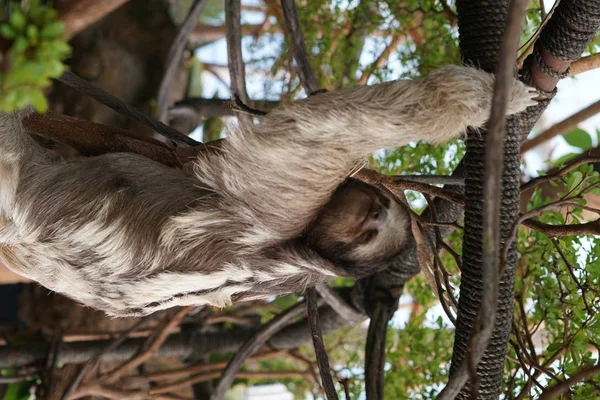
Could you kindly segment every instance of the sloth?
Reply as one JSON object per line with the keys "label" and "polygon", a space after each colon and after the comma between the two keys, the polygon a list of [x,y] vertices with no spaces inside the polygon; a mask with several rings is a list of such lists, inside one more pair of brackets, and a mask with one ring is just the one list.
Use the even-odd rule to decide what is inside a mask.
{"label": "sloth", "polygon": [[[405,207],[380,190],[348,177],[375,150],[421,140],[438,143],[460,136],[468,126],[477,128],[485,124],[491,108],[494,75],[469,67],[448,66],[418,80],[402,80],[323,93],[276,108],[261,123],[251,127],[229,127],[228,137],[218,150],[199,154],[191,172],[170,168],[136,154],[117,153],[66,160],[58,159],[36,143],[26,132],[21,121],[31,114],[30,109],[0,115],[0,257],[10,269],[50,289],[114,316],[137,316],[179,305],[209,305],[224,307],[235,301],[259,299],[301,291],[336,276],[358,278],[380,270],[401,253],[408,237],[409,218]],[[516,113],[535,103],[531,89],[514,79],[509,96],[508,114]]]}

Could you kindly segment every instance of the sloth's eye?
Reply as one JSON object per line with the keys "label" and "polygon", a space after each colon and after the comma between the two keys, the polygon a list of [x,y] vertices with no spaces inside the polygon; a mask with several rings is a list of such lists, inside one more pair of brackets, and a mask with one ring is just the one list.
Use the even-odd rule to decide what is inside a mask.
{"label": "sloth's eye", "polygon": [[374,229],[372,229],[366,231],[359,236],[358,241],[359,243],[364,244],[368,243],[374,239],[377,235],[378,231]]}

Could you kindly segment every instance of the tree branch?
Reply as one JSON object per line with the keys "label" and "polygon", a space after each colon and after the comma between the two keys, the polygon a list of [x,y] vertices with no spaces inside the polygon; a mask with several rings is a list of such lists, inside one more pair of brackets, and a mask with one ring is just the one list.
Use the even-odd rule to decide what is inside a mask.
{"label": "tree branch", "polygon": [[550,400],[556,398],[567,391],[569,387],[578,383],[585,379],[593,376],[600,373],[600,365],[597,365],[585,368],[580,370],[568,379],[564,381],[559,383],[543,392],[538,400]]}
{"label": "tree branch", "polygon": [[129,336],[129,335],[147,321],[144,317],[135,323],[127,330],[121,333],[119,337],[114,340],[114,341],[104,348],[99,350],[94,356],[87,361],[83,367],[71,382],[69,386],[63,395],[62,399],[69,399],[73,396],[76,397],[75,393],[83,379],[98,366],[99,361],[104,353],[112,351],[119,347]]}
{"label": "tree branch", "polygon": [[[373,72],[376,69],[382,68],[384,66],[392,52],[403,42],[407,39],[405,35],[399,35],[394,37],[390,43],[389,43],[372,65],[365,70],[357,82],[357,85],[365,85]],[[445,2],[442,0],[442,5]]]}
{"label": "tree branch", "polygon": [[309,288],[306,293],[306,302],[308,314],[308,321],[315,353],[318,365],[322,383],[326,396],[327,400],[338,400],[337,394],[330,371],[330,367],[326,350],[324,345],[322,332],[319,320],[317,296],[315,289]]}
{"label": "tree branch", "polygon": [[320,86],[313,73],[305,44],[303,35],[299,21],[295,4],[295,0],[281,0],[281,4],[289,33],[293,45],[294,55],[296,62],[296,67],[300,81],[309,96],[314,94],[320,91]]}
{"label": "tree branch", "polygon": [[43,114],[35,114],[24,120],[23,123],[27,130],[48,139],[71,146],[84,156],[95,156],[115,152],[132,152],[172,167],[181,167],[183,162],[187,161],[184,157],[180,157],[176,151],[160,141],[126,130],[111,127],[49,111]]}
{"label": "tree branch", "polygon": [[600,113],[600,100],[561,121],[531,139],[524,142],[521,148],[521,155],[556,136],[560,135],[575,127],[580,123],[593,116]]}
{"label": "tree branch", "polygon": [[197,23],[201,13],[207,1],[208,0],[194,0],[187,17],[181,27],[169,50],[167,58],[166,66],[164,75],[160,84],[157,99],[157,116],[160,121],[167,123],[167,116],[168,104],[171,86],[173,79],[183,53],[184,48],[188,40],[189,35]]}
{"label": "tree branch", "polygon": [[523,225],[551,237],[560,237],[574,235],[600,235],[600,220],[597,220],[585,223],[565,225],[553,225],[541,222],[537,220],[530,219],[523,221]]}
{"label": "tree branch", "polygon": [[571,65],[569,76],[573,76],[595,69],[600,68],[600,53],[596,53],[589,56],[583,57],[578,60],[573,62]]}
{"label": "tree branch", "polygon": [[299,303],[294,306],[279,314],[272,320],[263,326],[241,347],[230,361],[225,369],[217,386],[214,390],[211,396],[211,400],[222,400],[225,394],[232,384],[237,374],[245,360],[260,349],[275,333],[279,331],[292,320],[304,313],[305,306],[303,303]]}
{"label": "tree branch", "polygon": [[319,294],[325,301],[328,305],[347,321],[351,323],[356,323],[364,320],[365,316],[361,313],[358,312],[339,296],[338,293],[331,289],[330,287],[323,284],[318,284],[315,288]]}
{"label": "tree branch", "polygon": [[150,336],[142,347],[139,353],[113,370],[101,377],[101,381],[104,383],[111,384],[116,382],[126,372],[142,364],[152,357],[155,354],[165,341],[174,327],[180,324],[184,317],[196,307],[193,306],[186,306],[188,307],[181,308],[175,315],[167,317],[163,327],[157,334],[156,336]]}
{"label": "tree branch", "polygon": [[137,121],[150,128],[156,132],[174,141],[185,145],[194,146],[199,144],[198,142],[176,130],[146,115],[134,107],[127,104],[108,92],[90,83],[71,72],[67,71],[60,76],[57,80],[107,106],[120,114],[124,115],[132,120]]}
{"label": "tree branch", "polygon": [[[182,389],[201,382],[204,382],[219,378],[222,375],[223,371],[217,370],[213,370],[172,383],[166,384],[162,386],[158,386],[150,390],[150,394],[154,400],[154,396]],[[236,373],[236,377],[240,379],[286,379],[302,377],[303,378],[307,378],[311,376],[311,372],[300,370],[298,371],[242,371]]]}
{"label": "tree branch", "polygon": [[[232,97],[239,96],[245,104],[249,101],[246,89],[244,61],[242,57],[241,38],[241,6],[239,0],[225,0],[225,15],[227,30],[227,45],[228,63],[230,79],[230,85]],[[249,115],[242,114],[238,114],[237,118],[248,131],[253,124],[252,119]]]}
{"label": "tree branch", "polygon": [[[207,98],[195,98],[188,98],[178,102],[172,107],[172,110],[182,107],[188,107],[193,109],[199,119],[204,119],[216,117],[231,116],[235,115],[232,107],[233,99]],[[272,110],[282,103],[278,101],[264,100],[249,100],[246,105],[252,108],[268,112]]]}

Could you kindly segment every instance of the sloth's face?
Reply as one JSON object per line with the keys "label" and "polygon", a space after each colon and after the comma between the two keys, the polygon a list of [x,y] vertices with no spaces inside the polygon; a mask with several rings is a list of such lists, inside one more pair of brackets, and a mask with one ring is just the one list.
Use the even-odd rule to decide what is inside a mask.
{"label": "sloth's face", "polygon": [[406,240],[409,218],[404,207],[374,187],[355,180],[349,180],[336,190],[328,204],[324,207],[316,221],[309,231],[309,240],[311,245],[324,257],[337,264],[348,272],[348,276],[353,277],[363,274],[364,270],[372,273],[376,269],[375,264],[381,263],[385,264],[399,254]]}

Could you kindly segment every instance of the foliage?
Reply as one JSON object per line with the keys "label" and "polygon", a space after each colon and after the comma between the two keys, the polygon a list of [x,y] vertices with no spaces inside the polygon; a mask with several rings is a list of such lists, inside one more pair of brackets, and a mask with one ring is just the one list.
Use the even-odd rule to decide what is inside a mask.
{"label": "foliage", "polygon": [[[590,346],[597,346],[600,338],[600,320],[597,300],[600,296],[600,236],[566,236],[554,239],[542,233],[521,229],[518,236],[519,251],[521,255],[516,289],[517,297],[515,316],[519,337],[513,337],[515,344],[535,340],[540,342],[535,346],[514,346],[511,350],[511,358],[507,363],[507,370],[512,372],[506,376],[506,384],[515,396],[522,392],[534,398],[539,396],[540,388],[526,384],[523,367],[513,360],[524,358],[538,360],[545,373],[535,372],[537,381],[546,382],[551,379],[564,380],[582,368],[596,363],[598,358],[592,354]],[[587,163],[553,183],[559,188],[558,200],[542,195],[542,190],[537,190],[529,201],[528,210],[547,210],[538,215],[540,221],[554,225],[566,225],[581,222],[583,209],[576,205],[586,206],[585,195],[600,195],[600,175]],[[597,394],[600,378],[592,378],[573,387],[570,392],[573,398],[593,398],[592,394]],[[567,202],[574,205],[565,213],[564,208],[557,212],[546,206]]]}
{"label": "foliage", "polygon": [[3,38],[12,41],[11,50],[2,56],[2,62],[7,63],[8,67],[0,72],[0,110],[7,112],[32,104],[38,111],[45,111],[47,107],[47,102],[42,90],[51,84],[51,79],[60,76],[66,68],[62,61],[70,54],[70,47],[60,38],[64,29],[64,24],[57,19],[58,15],[55,10],[37,0],[31,0],[25,8],[11,2],[7,21],[5,16],[0,19],[5,21],[0,24],[0,34]]}
{"label": "foliage", "polygon": [[[11,383],[7,385],[6,390],[1,400],[35,400],[36,396],[31,391],[32,387],[36,382],[36,377],[33,376],[21,382],[17,382]],[[11,377],[18,376],[20,372],[18,368],[11,367],[9,368],[3,368],[0,372],[0,376],[5,377]]]}
{"label": "foliage", "polygon": [[386,374],[385,387],[386,396],[395,399],[434,399],[447,380],[449,371],[454,332],[446,327],[440,315],[429,327],[422,326],[427,312],[423,311],[411,316],[407,325],[401,329],[393,328],[389,330],[386,357],[390,367]]}

